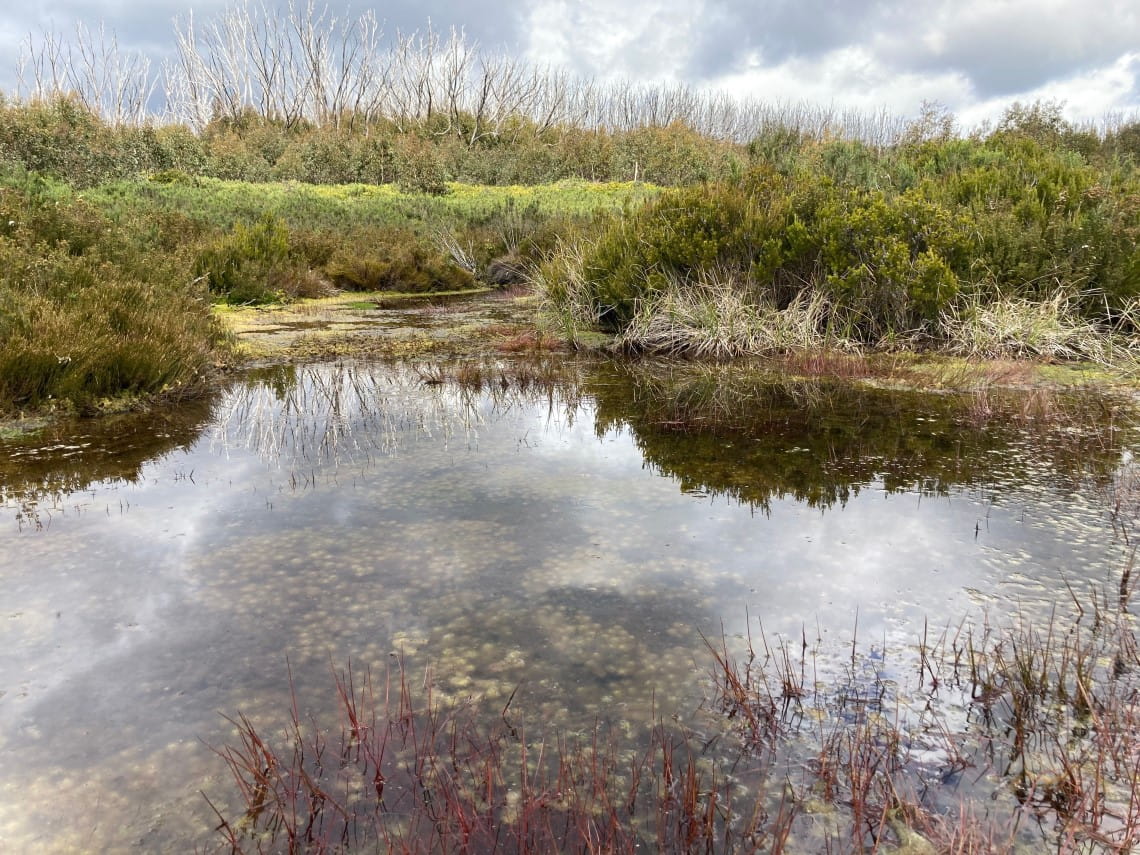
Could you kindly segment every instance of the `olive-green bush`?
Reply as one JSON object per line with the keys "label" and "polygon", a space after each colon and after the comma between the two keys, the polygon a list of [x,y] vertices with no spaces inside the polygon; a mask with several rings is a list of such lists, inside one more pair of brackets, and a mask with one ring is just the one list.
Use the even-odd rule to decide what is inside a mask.
{"label": "olive-green bush", "polygon": [[740,180],[700,184],[668,192],[641,209],[610,219],[590,238],[549,264],[542,276],[551,304],[564,310],[569,299],[585,303],[571,314],[597,318],[606,329],[619,331],[662,294],[675,295],[679,282],[702,288],[710,275],[747,293],[753,303],[782,309],[806,293],[824,298],[829,308],[822,322],[856,340],[870,342],[917,333],[936,340],[943,333],[942,320],[968,300],[1052,299],[1059,293],[1082,318],[1113,324],[1140,295],[1140,174],[1131,156],[1110,155],[1094,161],[1069,146],[1074,136],[1050,131],[1039,115],[1008,122],[986,139],[924,139],[881,150],[851,142],[810,143],[775,137],[753,147],[754,157],[769,152],[777,159],[756,165]]}
{"label": "olive-green bush", "polygon": [[187,257],[172,249],[176,236],[165,230],[175,223],[113,224],[91,206],[71,198],[66,189],[38,179],[10,180],[0,185],[0,412],[61,406],[82,410],[97,407],[104,398],[186,395],[198,390],[226,351],[224,337],[211,315],[206,290],[191,279]]}
{"label": "olive-green bush", "polygon": [[336,250],[325,267],[329,278],[341,289],[358,291],[436,292],[470,289],[476,284],[472,274],[453,263],[436,246],[404,229],[376,229],[369,232],[364,240],[359,234],[350,243]]}

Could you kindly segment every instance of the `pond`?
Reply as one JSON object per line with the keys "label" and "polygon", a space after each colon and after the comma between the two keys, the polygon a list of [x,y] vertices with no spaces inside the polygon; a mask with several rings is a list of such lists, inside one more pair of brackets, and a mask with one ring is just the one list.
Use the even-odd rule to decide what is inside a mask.
{"label": "pond", "polygon": [[912,647],[924,631],[1018,614],[1043,615],[1115,584],[1128,548],[1115,534],[1108,493],[1138,438],[1132,399],[1090,392],[993,391],[958,395],[893,390],[849,382],[790,379],[755,367],[549,359],[440,366],[333,363],[256,370],[212,398],[157,413],[56,425],[31,438],[0,440],[0,485],[7,533],[0,545],[0,844],[5,851],[157,851],[215,845],[217,820],[201,793],[225,810],[238,804],[226,767],[209,748],[230,742],[237,712],[272,726],[290,705],[289,673],[303,711],[331,708],[330,668],[385,669],[399,658],[407,674],[433,673],[437,700],[481,697],[496,711],[508,703],[535,728],[579,731],[598,721],[636,733],[662,714],[688,716],[709,694],[709,655],[701,635],[739,646],[744,635],[819,639],[823,649]]}

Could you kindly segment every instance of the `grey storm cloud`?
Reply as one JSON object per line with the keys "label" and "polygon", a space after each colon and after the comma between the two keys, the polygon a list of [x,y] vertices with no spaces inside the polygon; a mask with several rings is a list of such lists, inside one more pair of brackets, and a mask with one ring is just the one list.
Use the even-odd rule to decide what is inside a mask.
{"label": "grey storm cloud", "polygon": [[[205,22],[236,3],[215,0],[190,4],[182,0],[151,0],[145,3],[126,3],[121,0],[44,0],[21,9],[11,9],[0,14],[0,26],[11,35],[15,31],[21,39],[30,33],[34,38],[47,27],[66,36],[78,22],[95,29],[101,22],[117,36],[120,46],[154,53],[173,50],[176,18],[185,20],[192,10],[196,21]],[[341,18],[355,18],[371,9],[388,34],[423,30],[431,20],[433,28],[446,31],[454,26],[463,29],[473,40],[490,47],[513,47],[519,41],[521,18],[519,5],[489,0],[391,0],[383,3],[329,3],[329,14]],[[264,4],[268,9],[285,10],[289,5],[287,0],[268,0]],[[326,7],[318,1],[313,6],[318,12]],[[295,7],[304,8],[304,0],[296,0]],[[253,1],[249,6],[256,8],[263,4]]]}
{"label": "grey storm cloud", "polygon": [[767,0],[759,3],[742,0],[715,0],[707,4],[705,15],[710,25],[703,27],[689,62],[691,75],[703,79],[710,79],[733,71],[742,58],[755,52],[764,65],[774,65],[793,59],[816,59],[835,49],[867,41],[885,19],[896,21],[916,4],[900,2],[897,9],[876,0]]}
{"label": "grey storm cloud", "polygon": [[969,82],[979,98],[1019,94],[1055,80],[1112,64],[1128,51],[1140,49],[1140,5],[1133,0],[1018,0],[970,2],[900,2],[896,0],[769,0],[759,3],[742,0],[710,0],[704,13],[707,20],[688,60],[688,75],[705,81],[738,70],[745,59],[755,56],[762,65],[776,65],[789,60],[814,60],[840,48],[860,49],[896,73],[957,73]]}
{"label": "grey storm cloud", "polygon": [[[482,47],[562,64],[586,75],[620,75],[651,81],[666,79],[716,87],[722,79],[777,68],[794,78],[802,74],[840,99],[863,94],[858,69],[864,69],[888,97],[895,80],[908,80],[911,93],[938,79],[934,92],[956,91],[963,104],[1023,96],[1084,74],[1112,68],[1136,81],[1140,68],[1121,59],[1140,54],[1140,3],[1135,0],[397,0],[369,3],[335,0],[329,14],[354,18],[371,9],[388,35],[423,30],[429,20],[439,33],[458,27]],[[102,22],[116,34],[121,49],[143,51],[157,61],[172,56],[175,17],[185,18],[191,7],[199,26],[240,0],[40,0],[4,4],[0,11],[0,52],[15,56],[17,43],[29,34],[34,38],[48,26],[66,37],[78,21],[93,29]],[[10,69],[0,69],[0,90],[11,81]],[[288,0],[264,0],[268,8],[283,9]],[[1140,92],[1123,106],[1140,105]],[[1128,81],[1118,89],[1127,98]]]}
{"label": "grey storm cloud", "polygon": [[885,60],[915,72],[948,71],[960,73],[972,83],[979,97],[991,97],[1017,94],[1055,80],[1111,65],[1125,54],[1140,47],[1140,12],[1134,1],[1121,2],[979,3],[967,15],[945,10],[918,31],[919,38],[887,37],[881,54]]}

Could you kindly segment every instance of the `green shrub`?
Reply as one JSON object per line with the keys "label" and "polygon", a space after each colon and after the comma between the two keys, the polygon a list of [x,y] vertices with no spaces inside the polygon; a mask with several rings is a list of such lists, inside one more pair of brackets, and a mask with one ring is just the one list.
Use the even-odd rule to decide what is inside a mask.
{"label": "green shrub", "polygon": [[8,105],[0,111],[0,159],[20,165],[29,171],[61,178],[81,187],[98,183],[119,173],[110,129],[103,125],[97,117],[82,107],[76,99],[61,97],[50,101]]}
{"label": "green shrub", "polygon": [[298,266],[291,252],[289,232],[282,221],[274,215],[267,213],[254,222],[238,222],[230,233],[214,240],[199,252],[193,267],[196,276],[206,278],[211,293],[227,302],[240,304],[269,302],[279,299],[282,293],[281,280],[296,274]]}
{"label": "green shrub", "polygon": [[100,211],[92,205],[72,199],[66,187],[35,175],[24,175],[18,186],[0,186],[0,234],[14,238],[22,244],[40,243],[76,256],[82,254],[104,241],[108,236],[109,223]]}
{"label": "green shrub", "polygon": [[928,325],[951,305],[958,292],[959,280],[954,269],[961,269],[970,257],[971,246],[966,224],[946,209],[930,203],[909,192],[893,197],[877,192],[862,192],[836,194],[817,210],[813,230],[820,249],[815,264],[822,273],[822,281],[815,283],[834,305],[846,309],[867,340]]}
{"label": "green shrub", "polygon": [[189,175],[201,175],[205,169],[207,161],[207,153],[204,141],[187,127],[180,125],[165,125],[158,127],[155,131],[157,142],[161,152],[160,162],[155,166],[156,171],[167,170],[176,170]]}
{"label": "green shrub", "polygon": [[437,247],[404,229],[376,229],[367,234],[367,240],[361,240],[362,235],[356,235],[351,245],[340,248],[332,255],[325,268],[329,278],[339,288],[356,291],[432,292],[462,290],[474,287],[475,281],[471,274],[450,262]]}
{"label": "green shrub", "polygon": [[437,147],[419,137],[407,135],[399,139],[394,155],[398,186],[405,192],[414,193],[422,193],[433,196],[444,195],[447,191],[447,176],[443,159]]}
{"label": "green shrub", "polygon": [[184,137],[171,149],[171,142],[178,134],[176,130],[149,126],[111,126],[86,108],[74,97],[59,96],[46,101],[0,103],[0,162],[18,166],[28,171],[51,176],[79,188],[91,187],[107,181],[173,167],[199,169],[202,163],[187,155],[179,157],[178,146],[187,144]]}
{"label": "green shrub", "polygon": [[938,337],[941,323],[962,299],[995,299],[1012,296],[1044,300],[1062,292],[1070,309],[1105,321],[1127,315],[1140,291],[1140,181],[1129,164],[1093,167],[1076,151],[1044,144],[1031,134],[1004,131],[987,140],[924,139],[886,152],[851,143],[806,144],[793,161],[756,167],[743,180],[670,191],[642,209],[603,223],[594,239],[551,263],[542,275],[549,301],[565,313],[567,300],[586,300],[571,316],[597,318],[604,327],[621,332],[638,314],[639,304],[709,276],[734,285],[754,306],[788,307],[806,292],[821,295],[829,309],[824,323],[850,337],[869,342],[916,331]]}
{"label": "green shrub", "polygon": [[722,180],[728,177],[742,160],[735,146],[704,137],[681,122],[676,122],[664,127],[648,127],[631,130],[615,136],[610,147],[610,179],[646,181],[669,186],[681,186],[712,180]]}
{"label": "green shrub", "polygon": [[756,300],[787,307],[804,289],[820,290],[834,310],[856,319],[863,336],[872,337],[930,322],[956,297],[958,285],[955,269],[964,265],[970,248],[964,224],[945,210],[910,193],[894,196],[863,190],[848,190],[815,178],[795,180],[767,169],[752,174],[744,184],[701,187],[671,193],[632,216],[617,221],[604,232],[584,259],[584,274],[593,286],[594,311],[605,324],[616,330],[633,318],[638,300],[663,290],[666,282],[695,281],[703,274],[714,271],[745,273],[734,280],[747,283]]}
{"label": "green shrub", "polygon": [[36,193],[8,185],[0,190],[0,411],[62,405],[86,409],[97,406],[101,399],[124,395],[185,394],[199,390],[223,351],[223,338],[211,315],[204,288],[194,285],[181,257],[161,251],[152,233],[133,233],[133,222],[115,231],[91,206],[62,196],[49,200],[50,184]]}
{"label": "green shrub", "polygon": [[618,329],[633,318],[638,300],[645,295],[662,290],[670,279],[684,280],[700,271],[719,267],[748,268],[750,250],[751,210],[747,195],[738,187],[721,186],[716,188],[698,187],[668,193],[642,210],[617,218],[590,247],[584,261],[586,277],[593,287],[594,312],[610,329]]}

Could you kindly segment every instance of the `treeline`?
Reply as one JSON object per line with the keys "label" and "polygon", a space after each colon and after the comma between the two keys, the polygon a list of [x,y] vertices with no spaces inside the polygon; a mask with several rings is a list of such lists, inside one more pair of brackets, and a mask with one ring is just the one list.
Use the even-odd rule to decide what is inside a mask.
{"label": "treeline", "polygon": [[[572,178],[597,181],[641,181],[668,186],[738,178],[749,166],[792,148],[846,140],[881,151],[917,141],[963,136],[951,115],[933,106],[912,118],[727,95],[680,85],[601,82],[480,48],[459,31],[383,34],[373,12],[339,20],[311,3],[277,14],[250,4],[235,6],[203,22],[190,18],[174,26],[174,59],[157,69],[144,54],[121,51],[113,34],[79,25],[73,34],[48,33],[26,42],[20,58],[19,89],[0,104],[0,160],[14,161],[85,186],[132,175],[175,170],[191,175],[250,181],[294,180],[315,183],[396,183],[410,189],[440,192],[448,180],[480,184],[536,184]],[[1014,105],[997,126],[974,129],[969,136],[977,141],[1012,130],[1069,149],[1092,161],[1140,155],[1140,121],[1113,116],[1097,127],[1068,124],[1057,104]]]}
{"label": "treeline", "polygon": [[[952,116],[933,108],[906,124],[890,146],[819,132],[803,113],[791,112],[743,144],[708,135],[679,120],[667,125],[650,124],[619,131],[568,125],[539,128],[532,119],[518,115],[502,131],[471,142],[466,130],[475,118],[441,114],[412,121],[381,119],[334,126],[302,122],[291,125],[246,108],[237,115],[214,118],[198,132],[183,124],[116,124],[100,117],[73,94],[57,94],[46,100],[22,101],[0,98],[0,168],[20,168],[58,177],[79,188],[124,178],[165,173],[257,182],[296,181],[318,184],[393,184],[415,192],[443,193],[448,182],[494,185],[543,184],[572,178],[593,181],[640,181],[667,187],[735,180],[756,165],[783,161],[804,151],[837,152],[847,143],[892,161],[894,152],[908,150],[921,143],[947,143],[958,138]],[[1012,105],[995,128],[969,138],[972,144],[1002,144],[1012,138],[1029,139],[1048,149],[1065,151],[1095,166],[1140,159],[1140,122],[1099,130],[1074,126],[1063,118],[1058,104]]]}
{"label": "treeline", "polygon": [[495,185],[538,184],[570,179],[597,181],[640,181],[664,185],[681,185],[739,175],[747,162],[747,147],[705,137],[683,124],[615,132],[561,126],[540,132],[528,118],[516,117],[511,136],[487,136],[469,145],[461,128],[445,115],[403,124],[387,119],[350,127],[315,126],[307,123],[290,127],[249,110],[236,117],[217,118],[197,133],[184,125],[115,125],[100,118],[74,97],[60,96],[41,102],[0,101],[0,162],[64,178],[76,187],[89,187],[117,179],[168,172],[193,176],[258,182],[297,181],[318,184],[393,184],[416,192],[445,193],[447,182]]}
{"label": "treeline", "polygon": [[447,180],[484,184],[542,183],[571,178],[678,185],[739,175],[749,141],[774,128],[816,140],[835,135],[885,144],[898,136],[904,124],[894,116],[740,99],[683,86],[603,83],[482,49],[458,31],[384,35],[372,11],[342,21],[310,4],[277,15],[260,6],[238,5],[203,23],[190,19],[175,25],[176,58],[157,69],[144,54],[121,51],[113,34],[79,25],[72,34],[48,32],[25,43],[20,60],[18,90],[5,101],[0,155],[88,186],[135,173],[177,170],[193,175],[253,181],[294,180],[316,183],[396,183],[409,188],[438,192]]}
{"label": "treeline", "polygon": [[517,142],[519,137],[561,127],[620,132],[681,122],[703,136],[745,143],[770,127],[790,125],[817,138],[827,133],[887,145],[904,124],[894,115],[739,98],[683,85],[648,85],[629,81],[601,82],[483,48],[455,29],[444,35],[434,30],[385,34],[371,9],[354,18],[337,18],[310,2],[271,11],[264,6],[236,5],[201,23],[192,17],[177,22],[172,34],[176,57],[157,68],[145,53],[121,51],[114,34],[79,23],[71,34],[48,31],[26,40],[20,55],[18,98],[43,101],[70,92],[87,110],[114,124],[181,124],[197,132],[216,120],[238,121],[250,113],[290,129],[303,125],[358,128],[389,119],[402,130],[420,122],[441,122],[472,146],[488,136]]}

